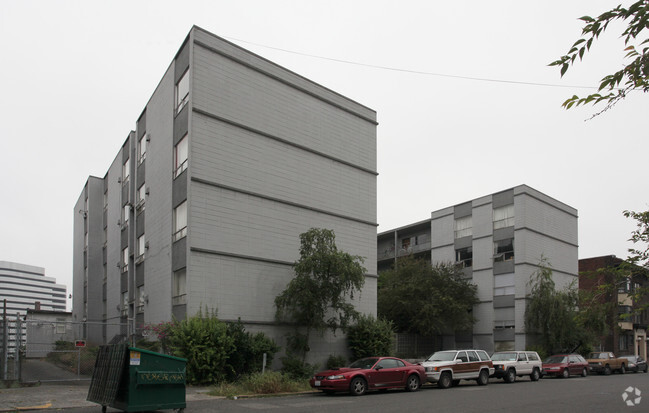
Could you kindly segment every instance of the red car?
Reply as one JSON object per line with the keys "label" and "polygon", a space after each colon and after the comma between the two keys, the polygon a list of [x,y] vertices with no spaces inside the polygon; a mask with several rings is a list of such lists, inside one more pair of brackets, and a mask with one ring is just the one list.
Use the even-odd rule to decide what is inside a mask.
{"label": "red car", "polygon": [[417,391],[426,380],[425,368],[394,357],[370,357],[357,360],[348,367],[323,371],[316,374],[310,381],[310,386],[327,394],[338,392],[349,392],[353,395],[358,396],[363,395],[369,390],[396,388],[403,388],[408,391]]}
{"label": "red car", "polygon": [[543,369],[543,375],[546,375],[558,377],[567,378],[572,375],[580,375],[583,377],[587,377],[589,370],[589,364],[580,354],[561,354],[559,355],[553,355],[544,360],[542,365]]}

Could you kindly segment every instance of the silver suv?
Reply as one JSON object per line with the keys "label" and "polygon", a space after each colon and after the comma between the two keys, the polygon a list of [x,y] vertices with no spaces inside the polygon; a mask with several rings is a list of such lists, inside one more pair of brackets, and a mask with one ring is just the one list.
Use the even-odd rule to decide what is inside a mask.
{"label": "silver suv", "polygon": [[495,371],[493,377],[504,379],[505,382],[510,383],[514,382],[517,376],[519,377],[528,375],[532,381],[538,381],[541,376],[542,368],[542,362],[539,356],[536,352],[528,351],[501,351],[493,354],[491,358],[494,366]]}

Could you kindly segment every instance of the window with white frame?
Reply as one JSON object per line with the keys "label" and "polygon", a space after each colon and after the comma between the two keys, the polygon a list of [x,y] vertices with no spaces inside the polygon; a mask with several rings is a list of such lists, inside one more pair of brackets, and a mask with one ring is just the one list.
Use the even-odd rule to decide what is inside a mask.
{"label": "window with white frame", "polygon": [[126,160],[127,161],[123,164],[122,173],[122,183],[125,184],[129,180],[130,174],[130,158]]}
{"label": "window with white frame", "polygon": [[493,229],[495,230],[501,228],[509,227],[514,226],[514,205],[510,204],[505,206],[493,209]]}
{"label": "window with white frame", "polygon": [[129,255],[129,251],[128,247],[127,247],[122,250],[122,264],[121,269],[122,267],[122,272],[126,272],[128,271]]}
{"label": "window with white frame", "polygon": [[140,261],[144,258],[145,250],[145,237],[143,233],[142,235],[137,238],[137,249],[136,251],[138,260],[140,260]]}
{"label": "window with white frame", "polygon": [[147,136],[145,132],[140,139],[138,143],[138,162],[140,163],[145,160],[146,156],[147,146]]}
{"label": "window with white frame", "polygon": [[187,168],[188,158],[188,135],[186,134],[176,145],[174,148],[174,178],[181,174]]}
{"label": "window with white frame", "polygon": [[514,242],[513,238],[509,238],[511,239],[507,239],[494,242],[494,262],[510,261],[514,259]]}
{"label": "window with white frame", "polygon": [[189,70],[187,70],[182,76],[176,85],[175,91],[176,97],[176,113],[180,112],[183,107],[184,107],[188,100],[189,90]]}
{"label": "window with white frame", "polygon": [[145,184],[143,184],[137,189],[136,198],[136,204],[138,208],[142,208],[145,201],[146,193],[146,188]]}
{"label": "window with white frame", "polygon": [[185,304],[186,302],[186,268],[182,269],[174,272],[173,276],[172,297],[172,305]]}
{"label": "window with white frame", "polygon": [[455,228],[455,239],[473,235],[472,234],[472,216],[468,216],[464,217],[455,219],[454,230]]}
{"label": "window with white frame", "polygon": [[173,214],[173,241],[176,241],[186,236],[187,234],[187,201],[184,201],[175,208]]}

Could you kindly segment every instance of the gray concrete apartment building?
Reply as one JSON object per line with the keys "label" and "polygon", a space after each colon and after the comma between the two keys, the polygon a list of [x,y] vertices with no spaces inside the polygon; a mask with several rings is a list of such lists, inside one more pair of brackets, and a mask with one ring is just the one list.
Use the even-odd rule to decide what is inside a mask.
{"label": "gray concrete apartment building", "polygon": [[526,185],[516,187],[433,212],[429,219],[378,234],[377,264],[379,271],[389,269],[398,257],[411,254],[433,262],[451,262],[462,266],[464,273],[478,288],[479,304],[473,307],[473,315],[477,320],[472,332],[459,332],[443,337],[443,347],[448,348],[480,348],[490,351],[524,349],[533,342],[533,336],[526,333],[524,320],[527,296],[530,292],[529,278],[537,269],[541,257],[547,258],[553,269],[553,277],[558,289],[578,281],[578,253],[577,210]]}
{"label": "gray concrete apartment building", "polygon": [[[266,331],[282,345],[287,326],[278,326],[274,319],[274,299],[293,277],[292,265],[299,257],[299,235],[313,227],[334,229],[338,248],[365,258],[367,273],[365,287],[355,303],[360,312],[376,314],[376,112],[366,107],[197,27],[193,27],[123,144],[104,177],[89,177],[74,208],[74,285],[73,316],[77,320],[99,321],[105,325],[87,323],[87,340],[101,344],[129,331],[126,326],[132,318],[138,332],[144,325],[193,315],[201,309],[216,309],[221,320],[241,320],[249,331]],[[345,351],[343,336],[327,336],[312,346],[314,357]]]}

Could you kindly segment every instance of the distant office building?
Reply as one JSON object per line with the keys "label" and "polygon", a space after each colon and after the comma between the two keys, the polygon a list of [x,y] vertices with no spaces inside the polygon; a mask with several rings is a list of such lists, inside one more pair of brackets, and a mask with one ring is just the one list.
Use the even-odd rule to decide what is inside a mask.
{"label": "distant office building", "polygon": [[378,271],[389,269],[401,255],[413,255],[434,262],[451,262],[461,266],[465,275],[477,285],[480,303],[473,308],[473,314],[477,321],[472,331],[455,333],[444,337],[443,348],[480,348],[490,351],[515,349],[524,350],[534,339],[525,329],[526,295],[530,293],[529,277],[538,269],[539,260],[544,256],[552,266],[554,280],[558,288],[563,288],[578,279],[577,210],[525,185],[521,185],[507,190],[433,212],[430,219],[378,234]]}
{"label": "distant office building", "polygon": [[[12,326],[18,315],[23,319],[29,310],[45,310],[55,312],[66,312],[66,285],[57,284],[55,278],[46,276],[44,268],[12,262],[0,261],[0,317],[4,309],[4,302],[6,298],[6,314]],[[9,347],[12,348],[15,338],[15,332],[12,328],[9,338]],[[25,330],[23,325],[23,342]]]}
{"label": "distant office building", "polygon": [[[108,342],[120,335],[128,336],[132,319],[137,333],[144,325],[192,316],[201,309],[216,310],[222,320],[241,320],[250,331],[265,331],[281,343],[289,327],[275,324],[274,299],[294,276],[292,265],[299,257],[299,235],[313,227],[334,229],[339,249],[365,257],[366,285],[355,304],[361,313],[376,313],[376,112],[201,29],[194,26],[178,52],[104,177],[89,177],[74,208],[74,286],[73,317],[88,320],[87,339],[93,342]],[[312,353],[317,356],[342,351],[346,344],[339,334],[314,344]]]}
{"label": "distant office building", "polygon": [[608,294],[600,295],[601,303],[614,303],[607,318],[608,334],[600,338],[597,350],[611,351],[618,355],[638,355],[645,359],[647,358],[647,345],[649,325],[649,311],[647,307],[649,296],[638,302],[634,301],[634,292],[649,286],[648,271],[640,267],[633,267],[637,271],[627,271],[624,275],[616,274],[619,266],[625,261],[613,255],[579,259],[579,288],[583,290],[594,291],[600,286],[609,284]]}

